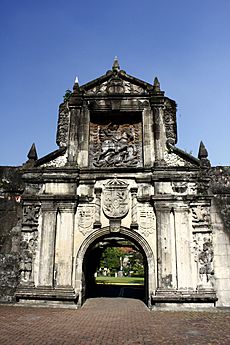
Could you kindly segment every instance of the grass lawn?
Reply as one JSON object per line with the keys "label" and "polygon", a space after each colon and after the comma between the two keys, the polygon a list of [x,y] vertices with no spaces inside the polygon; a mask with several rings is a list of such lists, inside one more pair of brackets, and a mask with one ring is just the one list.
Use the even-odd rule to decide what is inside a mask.
{"label": "grass lawn", "polygon": [[105,284],[122,285],[143,285],[144,283],[144,278],[142,277],[97,277],[96,279],[96,283],[99,284]]}

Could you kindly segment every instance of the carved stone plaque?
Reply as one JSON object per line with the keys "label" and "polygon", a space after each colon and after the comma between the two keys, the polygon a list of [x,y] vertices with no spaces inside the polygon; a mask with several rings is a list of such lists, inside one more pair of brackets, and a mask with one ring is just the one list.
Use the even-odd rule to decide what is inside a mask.
{"label": "carved stone plaque", "polygon": [[196,262],[197,266],[198,286],[201,287],[212,287],[212,278],[214,274],[213,265],[213,261],[214,255],[213,251],[212,234],[210,233],[194,233],[193,236],[193,241],[194,261]]}
{"label": "carved stone plaque", "polygon": [[149,203],[144,203],[143,205],[139,205],[138,209],[139,227],[140,232],[147,237],[149,234],[153,233],[153,232],[155,228],[155,221],[154,223],[155,216],[153,208]]}
{"label": "carved stone plaque", "polygon": [[209,207],[201,205],[197,205],[197,206],[192,208],[192,218],[193,226],[198,225],[209,224],[210,222],[210,212]]}
{"label": "carved stone plaque", "polygon": [[78,208],[78,221],[79,231],[84,235],[88,232],[92,230],[93,228],[94,217],[95,209],[94,205],[79,205]]}
{"label": "carved stone plaque", "polygon": [[125,166],[136,167],[142,165],[142,127],[141,122],[125,123],[116,123],[112,122],[110,123],[90,123],[90,165],[95,168],[108,167],[127,167]]}
{"label": "carved stone plaque", "polygon": [[28,205],[24,206],[23,211],[23,223],[26,224],[37,224],[38,222],[40,207],[40,206],[30,204],[32,205]]}
{"label": "carved stone plaque", "polygon": [[103,211],[107,218],[112,218],[110,219],[119,218],[123,218],[128,212],[129,207],[128,198],[128,188],[127,190],[128,185],[124,182],[115,178],[115,179],[111,180],[106,184],[105,185],[103,193]]}

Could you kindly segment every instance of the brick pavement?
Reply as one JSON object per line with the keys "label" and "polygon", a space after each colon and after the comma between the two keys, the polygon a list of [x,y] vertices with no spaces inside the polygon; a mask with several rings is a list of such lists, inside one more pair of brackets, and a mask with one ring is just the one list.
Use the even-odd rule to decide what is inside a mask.
{"label": "brick pavement", "polygon": [[4,306],[0,306],[0,345],[87,345],[91,344],[104,345],[124,345],[181,344],[208,345],[213,344],[230,344],[230,313],[218,311],[214,312],[208,311],[203,312],[199,311],[181,311],[177,312],[169,311],[149,311],[141,301],[137,300],[122,298],[97,298],[87,300],[83,307],[77,310],[70,309],[42,308]]}

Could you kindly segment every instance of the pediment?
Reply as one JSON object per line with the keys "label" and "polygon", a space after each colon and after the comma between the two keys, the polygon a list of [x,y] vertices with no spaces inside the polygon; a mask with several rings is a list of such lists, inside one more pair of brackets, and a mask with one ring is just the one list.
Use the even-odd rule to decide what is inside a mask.
{"label": "pediment", "polygon": [[35,162],[35,167],[40,167],[44,168],[49,167],[55,167],[55,168],[59,167],[63,167],[66,165],[67,161],[67,154],[66,147],[61,147],[63,148],[58,149],[39,159]]}
{"label": "pediment", "polygon": [[117,94],[115,95],[122,94],[143,95],[147,94],[152,87],[152,85],[141,80],[131,76],[127,74],[123,71],[113,72],[115,71],[108,71],[105,75],[90,82],[80,87],[80,88],[86,95],[93,96],[101,96],[110,95]]}
{"label": "pediment", "polygon": [[167,166],[172,167],[198,167],[200,166],[200,160],[178,148],[172,145],[168,144],[167,146],[168,146],[165,152],[164,157],[165,162]]}

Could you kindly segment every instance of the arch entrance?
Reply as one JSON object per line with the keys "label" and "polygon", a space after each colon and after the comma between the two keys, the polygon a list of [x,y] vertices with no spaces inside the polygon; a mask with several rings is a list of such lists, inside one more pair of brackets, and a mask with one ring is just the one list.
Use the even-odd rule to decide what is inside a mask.
{"label": "arch entrance", "polygon": [[[79,293],[79,303],[82,305],[87,298],[100,297],[124,297],[137,298],[143,300],[148,306],[151,294],[155,291],[155,269],[153,253],[149,245],[141,235],[127,228],[121,227],[120,232],[110,232],[110,228],[106,227],[91,235],[85,240],[80,249],[77,256],[76,283]],[[120,258],[115,257],[120,253]],[[116,263],[119,258],[120,264]],[[139,264],[139,270],[136,269]],[[110,252],[112,252],[113,259]]]}

